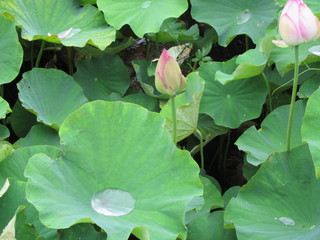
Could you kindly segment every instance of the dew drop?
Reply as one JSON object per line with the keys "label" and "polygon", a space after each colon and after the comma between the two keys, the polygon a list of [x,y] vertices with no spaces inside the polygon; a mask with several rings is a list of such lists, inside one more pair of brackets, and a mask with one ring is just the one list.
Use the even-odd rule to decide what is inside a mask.
{"label": "dew drop", "polygon": [[242,12],[238,15],[237,14],[236,21],[239,26],[240,25],[246,23],[251,17],[251,13],[247,8],[246,10]]}
{"label": "dew drop", "polygon": [[278,220],[284,224],[286,225],[293,226],[295,225],[295,221],[292,219],[288,217],[279,217]]}
{"label": "dew drop", "polygon": [[141,8],[145,9],[150,7],[151,3],[151,1],[146,1],[141,4]]}
{"label": "dew drop", "polygon": [[94,211],[95,211],[100,214],[102,214],[108,216],[121,216],[129,214],[134,208],[135,204],[135,200],[130,193],[127,192],[119,189],[110,188],[105,190],[104,190],[94,194],[91,200],[91,205]]}

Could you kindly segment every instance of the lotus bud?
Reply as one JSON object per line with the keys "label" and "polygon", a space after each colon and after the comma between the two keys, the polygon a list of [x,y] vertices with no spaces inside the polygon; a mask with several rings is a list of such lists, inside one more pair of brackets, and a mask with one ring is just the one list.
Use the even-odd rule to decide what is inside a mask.
{"label": "lotus bud", "polygon": [[155,84],[156,88],[160,93],[170,95],[168,96],[173,96],[177,93],[184,90],[186,85],[186,80],[184,76],[182,75],[180,67],[174,57],[172,57],[170,53],[165,49],[164,49],[161,54],[156,67],[155,76]]}
{"label": "lotus bud", "polygon": [[318,38],[320,34],[320,24],[319,19],[315,16],[307,5],[301,0],[288,0],[281,14],[279,21],[279,32],[283,40],[287,45],[292,46],[296,46],[302,43],[311,41]]}

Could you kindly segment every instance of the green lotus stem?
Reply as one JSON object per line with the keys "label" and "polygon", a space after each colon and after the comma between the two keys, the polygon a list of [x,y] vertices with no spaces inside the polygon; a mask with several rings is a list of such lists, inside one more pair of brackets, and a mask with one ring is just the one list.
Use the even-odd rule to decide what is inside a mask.
{"label": "green lotus stem", "polygon": [[287,135],[286,141],[287,145],[287,151],[290,151],[290,147],[291,133],[293,117],[295,101],[297,92],[298,81],[299,71],[299,50],[298,45],[294,47],[295,57],[295,61],[294,76],[292,93],[290,106],[288,122]]}
{"label": "green lotus stem", "polygon": [[262,75],[263,79],[265,82],[267,88],[268,96],[268,103],[269,111],[270,113],[273,109],[272,105],[272,101],[270,87],[268,80],[266,77],[265,73],[263,71]]}
{"label": "green lotus stem", "polygon": [[175,145],[177,142],[177,130],[176,117],[176,113],[175,98],[175,94],[174,96],[170,96],[171,104],[172,117],[173,131],[173,141]]}
{"label": "green lotus stem", "polygon": [[72,49],[71,47],[67,47],[68,61],[68,65],[69,75],[73,75],[73,62],[72,53]]}
{"label": "green lotus stem", "polygon": [[40,49],[36,60],[35,67],[38,68],[40,63],[41,57],[42,57],[45,45],[45,41],[42,41]]}
{"label": "green lotus stem", "polygon": [[201,165],[201,169],[205,170],[204,169],[204,159],[203,144],[203,136],[201,132],[200,130],[199,132],[198,128],[196,131],[200,138],[200,149]]}
{"label": "green lotus stem", "polygon": [[31,44],[30,56],[31,62],[31,68],[35,67],[34,66],[34,41],[32,41]]}

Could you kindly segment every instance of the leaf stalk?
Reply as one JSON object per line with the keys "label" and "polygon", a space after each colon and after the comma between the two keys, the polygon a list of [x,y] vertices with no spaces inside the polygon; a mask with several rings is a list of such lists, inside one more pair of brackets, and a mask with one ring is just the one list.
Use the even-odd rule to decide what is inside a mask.
{"label": "leaf stalk", "polygon": [[291,100],[289,114],[288,122],[287,135],[286,141],[287,145],[287,151],[290,151],[291,132],[292,128],[293,116],[295,103],[297,92],[298,81],[299,73],[299,49],[298,45],[294,47],[295,57],[295,65],[294,72],[293,87],[292,91]]}
{"label": "leaf stalk", "polygon": [[172,118],[173,130],[173,141],[175,145],[177,142],[177,131],[176,114],[176,108],[175,99],[175,95],[170,97],[171,103]]}

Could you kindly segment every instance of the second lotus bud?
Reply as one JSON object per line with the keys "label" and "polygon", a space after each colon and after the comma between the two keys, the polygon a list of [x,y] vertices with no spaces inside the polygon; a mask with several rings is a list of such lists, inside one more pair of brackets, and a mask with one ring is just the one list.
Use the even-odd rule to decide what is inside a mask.
{"label": "second lotus bud", "polygon": [[184,76],[182,75],[181,70],[179,65],[175,59],[165,48],[162,52],[157,64],[155,74],[155,84],[156,88],[160,93],[170,95],[168,96],[173,96],[177,94],[179,92],[184,90],[186,85],[186,80]]}

